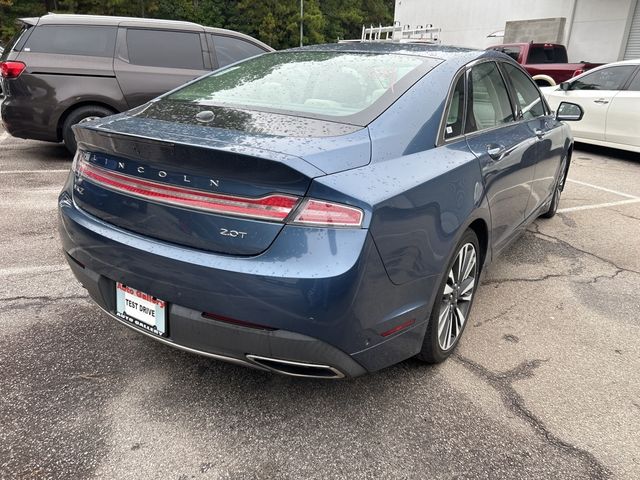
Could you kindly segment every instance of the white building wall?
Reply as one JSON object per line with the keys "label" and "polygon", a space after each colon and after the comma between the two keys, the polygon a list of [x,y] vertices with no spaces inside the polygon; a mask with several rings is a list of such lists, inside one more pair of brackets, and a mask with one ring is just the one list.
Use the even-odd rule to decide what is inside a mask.
{"label": "white building wall", "polygon": [[575,15],[567,47],[570,57],[570,61],[586,60],[604,63],[621,60],[624,54],[624,50],[628,36],[628,31],[634,11],[636,0],[577,0],[577,6],[575,10]]}
{"label": "white building wall", "polygon": [[567,21],[565,32],[565,43],[568,47],[570,61],[586,60],[596,62],[611,62],[621,58],[633,9],[637,0],[396,0],[395,11],[395,21],[403,25],[413,26],[431,24],[442,29],[440,38],[443,44],[447,44],[477,48],[485,48],[493,44],[502,42],[501,38],[486,38],[489,34],[504,29],[506,21],[534,19],[554,17],[565,17]]}

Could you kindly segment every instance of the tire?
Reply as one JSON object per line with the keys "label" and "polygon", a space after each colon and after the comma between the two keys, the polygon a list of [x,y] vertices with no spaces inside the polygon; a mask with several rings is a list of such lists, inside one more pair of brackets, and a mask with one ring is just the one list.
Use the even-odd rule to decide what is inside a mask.
{"label": "tire", "polygon": [[550,205],[548,210],[539,217],[548,219],[553,217],[556,215],[560,201],[561,196],[566,180],[567,168],[566,159],[562,163],[560,173],[554,189],[554,191]]}
{"label": "tire", "polygon": [[62,137],[65,145],[71,154],[75,154],[77,146],[74,134],[72,130],[73,125],[98,118],[102,118],[114,114],[113,110],[97,105],[86,105],[78,108],[70,112],[67,116],[62,127]]}
{"label": "tire", "polygon": [[[449,357],[457,345],[466,327],[478,284],[480,272],[480,252],[478,238],[473,230],[468,228],[454,249],[452,257],[447,266],[434,303],[421,350],[416,358],[428,363],[441,363]],[[472,255],[473,264],[469,263],[467,276],[464,271],[459,273],[460,258],[465,267],[467,255]]]}

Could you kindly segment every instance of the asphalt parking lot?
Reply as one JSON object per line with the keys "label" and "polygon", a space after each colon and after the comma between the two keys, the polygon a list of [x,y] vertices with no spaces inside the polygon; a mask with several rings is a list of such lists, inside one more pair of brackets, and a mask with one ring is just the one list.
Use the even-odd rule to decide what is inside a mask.
{"label": "asphalt parking lot", "polygon": [[298,380],[245,369],[173,350],[118,325],[94,307],[63,261],[56,230],[56,199],[71,162],[63,146],[14,139],[0,131],[0,479],[79,478],[185,479],[468,478],[640,479],[640,201],[640,155],[583,147],[576,151],[558,216],[550,220],[539,220],[487,271],[466,333],[454,357],[436,368],[411,361],[353,381]]}

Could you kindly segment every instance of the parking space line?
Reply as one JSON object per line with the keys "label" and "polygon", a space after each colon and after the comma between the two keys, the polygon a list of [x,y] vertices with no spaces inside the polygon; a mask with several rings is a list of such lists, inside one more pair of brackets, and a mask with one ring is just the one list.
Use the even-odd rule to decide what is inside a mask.
{"label": "parking space line", "polygon": [[69,169],[43,169],[39,170],[18,170],[0,171],[0,174],[9,174],[32,173],[67,173],[71,170]]}
{"label": "parking space line", "polygon": [[621,192],[603,187],[571,179],[567,179],[567,181],[573,183],[584,186],[600,190],[620,196],[636,200],[640,200],[640,197],[639,197]]}
{"label": "parking space line", "polygon": [[36,273],[49,273],[63,269],[67,268],[67,264],[61,263],[54,265],[36,266],[26,267],[22,267],[4,268],[0,269],[0,277],[25,274]]}
{"label": "parking space line", "polygon": [[559,213],[564,213],[569,212],[586,210],[604,208],[621,205],[625,205],[629,204],[640,203],[640,198],[636,198],[634,199],[625,200],[614,202],[610,202],[598,204],[578,206],[574,207],[570,207],[556,210]]}

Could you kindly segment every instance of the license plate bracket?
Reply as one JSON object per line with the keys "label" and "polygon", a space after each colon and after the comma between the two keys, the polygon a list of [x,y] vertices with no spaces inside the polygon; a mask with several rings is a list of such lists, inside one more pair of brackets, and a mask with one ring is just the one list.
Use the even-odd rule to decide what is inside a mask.
{"label": "license plate bracket", "polygon": [[116,282],[116,315],[121,318],[155,335],[162,336],[167,336],[167,303],[151,295],[118,282]]}

